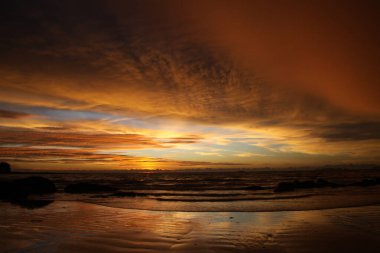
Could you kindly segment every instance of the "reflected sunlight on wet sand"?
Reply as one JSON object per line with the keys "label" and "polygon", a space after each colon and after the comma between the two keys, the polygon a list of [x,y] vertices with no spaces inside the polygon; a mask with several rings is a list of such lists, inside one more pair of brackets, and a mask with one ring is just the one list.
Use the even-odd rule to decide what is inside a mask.
{"label": "reflected sunlight on wet sand", "polygon": [[38,209],[26,209],[9,204],[1,203],[0,214],[1,233],[0,238],[1,252],[375,252],[380,245],[380,206],[374,206],[308,211],[256,212],[173,212],[132,210],[108,207],[93,204],[70,201],[57,201],[45,207]]}

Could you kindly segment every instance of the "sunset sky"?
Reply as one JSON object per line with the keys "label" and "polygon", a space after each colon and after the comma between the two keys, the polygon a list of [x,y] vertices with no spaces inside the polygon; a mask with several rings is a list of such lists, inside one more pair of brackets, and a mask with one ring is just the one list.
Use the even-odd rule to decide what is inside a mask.
{"label": "sunset sky", "polygon": [[69,0],[23,1],[12,0],[0,2],[0,160],[9,162],[17,169],[69,170],[100,169],[254,168],[258,167],[317,166],[329,164],[380,163],[380,1],[296,1],[102,1],[73,1]]}

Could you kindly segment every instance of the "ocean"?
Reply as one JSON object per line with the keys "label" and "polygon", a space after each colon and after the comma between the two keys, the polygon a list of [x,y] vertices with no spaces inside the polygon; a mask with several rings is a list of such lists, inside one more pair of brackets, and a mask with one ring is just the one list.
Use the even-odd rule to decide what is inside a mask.
{"label": "ocean", "polygon": [[[245,171],[201,171],[197,172],[191,171],[170,171],[95,173],[38,173],[38,175],[51,179],[58,186],[58,192],[51,195],[37,196],[33,198],[55,201],[80,201],[99,205],[129,209],[169,211],[245,212],[264,211],[294,211],[326,209],[344,207],[350,207],[380,204],[379,185],[365,187],[361,186],[331,187],[304,189],[278,193],[273,190],[279,182],[301,181],[323,179],[341,185],[350,185],[365,179],[371,179],[380,178],[380,171],[376,169],[356,169],[350,170],[344,169],[324,169],[322,170],[264,171],[249,170]],[[134,193],[129,196],[116,196],[110,193],[78,194],[70,194],[63,191],[64,187],[70,184],[82,182],[106,185],[118,188],[119,192]],[[0,180],[10,180],[37,174],[33,173],[17,173],[6,175],[1,175]],[[259,186],[263,189],[249,189],[253,186]]]}

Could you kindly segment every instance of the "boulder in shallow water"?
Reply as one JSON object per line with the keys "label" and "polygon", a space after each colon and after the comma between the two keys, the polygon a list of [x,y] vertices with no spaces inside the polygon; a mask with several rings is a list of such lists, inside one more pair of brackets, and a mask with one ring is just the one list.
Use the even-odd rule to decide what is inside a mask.
{"label": "boulder in shallow water", "polygon": [[359,186],[361,186],[365,187],[378,185],[380,182],[376,179],[364,179],[359,182],[353,185]]}
{"label": "boulder in shallow water", "polygon": [[12,182],[1,182],[0,185],[0,199],[3,200],[23,199],[25,199],[28,195],[27,191],[26,191],[22,189]]}
{"label": "boulder in shallow water", "polygon": [[141,197],[146,196],[149,194],[137,192],[132,192],[134,191],[128,192],[119,191],[117,192],[116,192],[110,195],[110,196],[115,197]]}
{"label": "boulder in shallow water", "polygon": [[21,199],[16,201],[11,201],[11,203],[21,207],[23,208],[30,209],[35,209],[42,208],[49,205],[55,201],[53,200],[35,200],[25,199]]}
{"label": "boulder in shallow water", "polygon": [[274,192],[284,192],[291,191],[295,190],[295,184],[292,182],[282,182],[278,183],[278,184],[274,190]]}
{"label": "boulder in shallow water", "polygon": [[54,183],[50,180],[46,178],[39,176],[33,176],[21,179],[20,179],[13,181],[13,185],[14,184],[19,188],[25,191],[29,194],[42,194],[53,193],[57,191],[57,189]]}
{"label": "boulder in shallow water", "polygon": [[317,186],[315,182],[311,180],[303,181],[299,181],[297,180],[293,182],[294,186],[294,188],[299,189],[303,189],[316,188]]}
{"label": "boulder in shallow water", "polygon": [[267,188],[260,186],[256,185],[252,185],[247,187],[244,189],[249,190],[263,190]]}
{"label": "boulder in shallow water", "polygon": [[321,188],[326,187],[338,187],[339,185],[335,183],[327,181],[327,180],[319,178],[319,179],[316,180],[316,186]]}
{"label": "boulder in shallow water", "polygon": [[115,191],[118,189],[110,186],[97,184],[87,183],[73,183],[75,184],[71,184],[65,187],[64,190],[67,193],[91,193],[106,192],[110,192]]}
{"label": "boulder in shallow water", "polygon": [[43,194],[52,193],[56,192],[56,187],[54,183],[50,180],[39,176],[34,176],[7,182],[0,182],[0,199],[7,200],[16,200],[28,198],[27,197],[32,194]]}

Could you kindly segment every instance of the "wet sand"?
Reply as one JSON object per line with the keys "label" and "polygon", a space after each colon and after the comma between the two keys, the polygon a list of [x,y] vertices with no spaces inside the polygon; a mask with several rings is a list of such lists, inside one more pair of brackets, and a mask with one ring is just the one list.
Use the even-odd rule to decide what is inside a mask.
{"label": "wet sand", "polygon": [[380,206],[373,206],[307,211],[257,212],[173,212],[132,210],[109,207],[88,203],[65,201],[57,201],[45,207],[37,209],[26,209],[6,203],[0,203],[0,252],[7,252],[192,252],[374,252],[378,252],[380,247]]}

